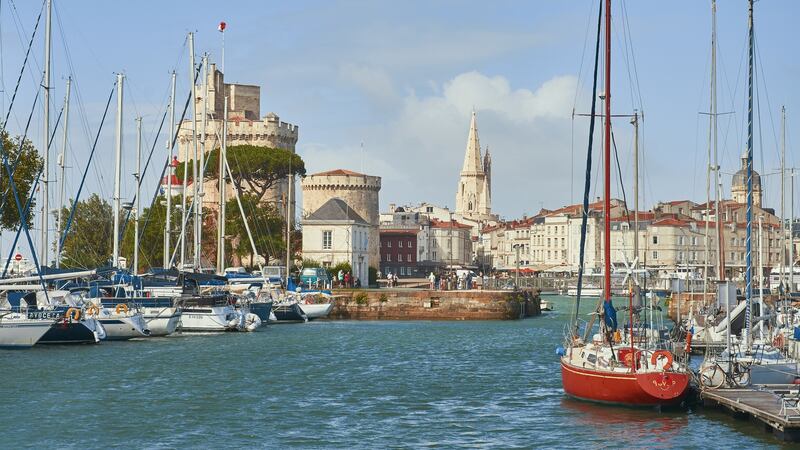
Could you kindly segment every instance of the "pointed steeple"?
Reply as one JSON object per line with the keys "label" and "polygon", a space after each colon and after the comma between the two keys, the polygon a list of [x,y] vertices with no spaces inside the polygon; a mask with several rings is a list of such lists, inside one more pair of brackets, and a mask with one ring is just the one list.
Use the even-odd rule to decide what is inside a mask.
{"label": "pointed steeple", "polygon": [[464,162],[462,170],[462,174],[483,174],[483,167],[476,118],[476,113],[473,108],[472,114]]}

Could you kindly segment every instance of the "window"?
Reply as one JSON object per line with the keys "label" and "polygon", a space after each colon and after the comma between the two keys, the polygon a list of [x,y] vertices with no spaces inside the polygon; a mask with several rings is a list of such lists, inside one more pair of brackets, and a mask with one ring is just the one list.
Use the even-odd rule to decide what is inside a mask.
{"label": "window", "polygon": [[332,231],[328,230],[324,230],[322,236],[322,248],[325,250],[330,250],[332,247]]}
{"label": "window", "polygon": [[407,255],[407,262],[413,262],[412,254],[410,253],[408,254]]}
{"label": "window", "polygon": [[684,244],[683,236],[678,236],[677,242],[679,246],[683,246]]}
{"label": "window", "polygon": [[408,243],[408,248],[412,248],[412,241],[409,240]]}
{"label": "window", "polygon": [[678,253],[678,261],[682,261],[683,259],[683,253],[684,252],[680,251]]}
{"label": "window", "polygon": [[[652,259],[658,259],[658,253],[657,251],[653,251],[652,254]],[[655,236],[654,239],[656,238]]]}
{"label": "window", "polygon": [[658,236],[653,236],[652,239],[652,243],[657,245],[658,243]]}
{"label": "window", "polygon": [[392,258],[391,260],[391,254],[386,254],[386,260],[387,262],[391,262]]}
{"label": "window", "polygon": [[733,262],[734,261],[736,260],[736,256],[735,252],[731,252],[730,254],[730,258]]}
{"label": "window", "polygon": [[432,253],[432,260],[436,260],[437,258],[437,253],[438,252],[434,251]]}
{"label": "window", "polygon": [[403,241],[401,240],[398,241],[398,246],[399,248],[403,248]]}
{"label": "window", "polygon": [[392,246],[392,245],[391,241],[387,241],[387,248],[391,248]]}
{"label": "window", "polygon": [[692,240],[692,244],[690,245],[695,246],[699,245],[697,243],[697,237],[694,237],[693,235]]}

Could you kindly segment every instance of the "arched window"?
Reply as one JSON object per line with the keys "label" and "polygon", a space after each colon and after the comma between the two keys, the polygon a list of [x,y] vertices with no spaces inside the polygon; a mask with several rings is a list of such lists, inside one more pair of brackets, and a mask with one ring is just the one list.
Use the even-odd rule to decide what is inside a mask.
{"label": "arched window", "polygon": [[473,204],[471,200],[469,203],[468,201],[468,211],[472,211],[473,208]]}

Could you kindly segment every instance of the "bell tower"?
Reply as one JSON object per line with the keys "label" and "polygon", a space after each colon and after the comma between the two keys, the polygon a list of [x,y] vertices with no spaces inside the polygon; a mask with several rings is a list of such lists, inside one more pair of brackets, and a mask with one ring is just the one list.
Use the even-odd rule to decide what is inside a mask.
{"label": "bell tower", "polygon": [[491,158],[487,151],[485,157],[481,154],[476,115],[473,110],[471,119],[464,161],[457,189],[455,213],[474,220],[491,220],[491,191],[490,184]]}

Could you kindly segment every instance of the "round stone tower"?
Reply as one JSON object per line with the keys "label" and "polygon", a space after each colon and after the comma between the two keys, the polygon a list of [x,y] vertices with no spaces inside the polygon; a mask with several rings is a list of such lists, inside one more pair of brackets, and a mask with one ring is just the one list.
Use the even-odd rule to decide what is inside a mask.
{"label": "round stone tower", "polygon": [[343,200],[366,221],[370,224],[369,238],[369,266],[377,269],[380,263],[379,248],[379,193],[381,186],[381,177],[371,176],[342,169],[337,169],[306,176],[302,181],[302,217],[304,218],[315,211],[332,198],[339,198]]}

